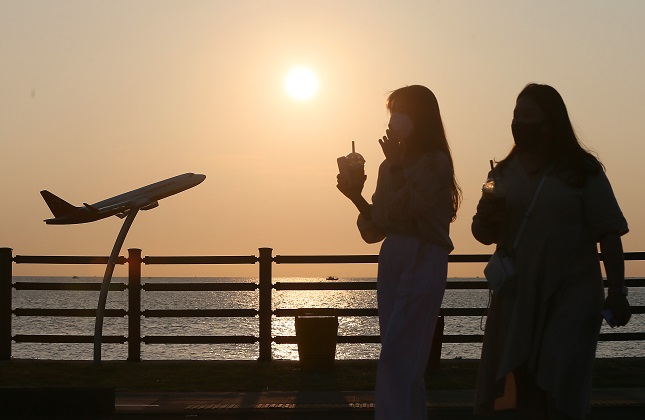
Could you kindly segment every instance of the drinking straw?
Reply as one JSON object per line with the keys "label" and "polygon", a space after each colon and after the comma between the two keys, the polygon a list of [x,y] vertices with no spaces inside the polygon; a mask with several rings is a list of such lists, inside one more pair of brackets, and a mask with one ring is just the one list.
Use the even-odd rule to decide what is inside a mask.
{"label": "drinking straw", "polygon": [[495,181],[495,173],[493,159],[489,160],[491,171],[491,175],[494,181]]}
{"label": "drinking straw", "polygon": [[355,153],[355,143],[356,142],[352,141],[352,153]]}

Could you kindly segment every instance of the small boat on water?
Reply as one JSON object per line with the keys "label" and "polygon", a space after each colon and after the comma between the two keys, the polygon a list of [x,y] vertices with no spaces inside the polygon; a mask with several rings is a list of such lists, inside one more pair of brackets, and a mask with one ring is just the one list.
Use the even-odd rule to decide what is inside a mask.
{"label": "small boat on water", "polygon": [[325,279],[328,280],[338,280],[338,277],[330,276],[329,276]]}

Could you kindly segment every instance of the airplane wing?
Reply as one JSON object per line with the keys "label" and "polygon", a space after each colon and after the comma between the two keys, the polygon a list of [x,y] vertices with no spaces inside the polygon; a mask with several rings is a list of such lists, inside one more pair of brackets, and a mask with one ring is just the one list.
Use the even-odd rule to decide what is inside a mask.
{"label": "airplane wing", "polygon": [[145,198],[143,199],[122,201],[99,207],[87,203],[83,203],[85,207],[93,213],[101,214],[99,213],[106,213],[115,214],[119,217],[122,218],[126,217],[130,210],[136,208],[142,210],[147,210],[158,207],[158,201]]}
{"label": "airplane wing", "polygon": [[134,205],[116,214],[120,219],[122,219],[128,215],[132,209],[137,208],[140,210],[148,210],[156,208],[154,207],[159,207],[159,203],[158,201],[154,201],[149,203],[142,206]]}
{"label": "airplane wing", "polygon": [[139,208],[141,210],[149,210],[158,207],[159,205],[158,201],[154,201],[144,206]]}

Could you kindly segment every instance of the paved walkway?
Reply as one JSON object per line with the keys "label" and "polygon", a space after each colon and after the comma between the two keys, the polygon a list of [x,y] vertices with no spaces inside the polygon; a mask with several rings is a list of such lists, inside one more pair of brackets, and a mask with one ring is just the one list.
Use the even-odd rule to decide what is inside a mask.
{"label": "paved walkway", "polygon": [[[7,387],[0,390],[0,419],[79,419],[124,420],[176,420],[180,419],[201,420],[209,419],[284,420],[304,419],[363,420],[374,418],[374,393],[370,391],[325,391],[211,392],[168,393],[150,392],[115,392],[108,388]],[[645,388],[608,388],[593,390],[591,413],[587,420],[614,419],[627,420],[634,419],[645,420]],[[474,390],[430,390],[428,394],[428,413],[430,419],[458,420],[473,419],[472,410]],[[514,413],[509,411],[493,417],[497,419],[515,419]]]}
{"label": "paved walkway", "polygon": [[[314,392],[291,392],[269,391],[268,392],[166,393],[117,393],[115,411],[110,419],[220,419],[224,418],[237,419],[347,419],[371,419],[374,415],[374,395],[372,391]],[[594,389],[593,395],[592,410],[589,420],[614,418],[627,419],[645,419],[645,388],[610,388],[608,389]],[[472,419],[472,403],[474,394],[472,390],[433,390],[428,393],[428,402],[429,417],[433,419]],[[495,418],[514,418],[510,412]]]}

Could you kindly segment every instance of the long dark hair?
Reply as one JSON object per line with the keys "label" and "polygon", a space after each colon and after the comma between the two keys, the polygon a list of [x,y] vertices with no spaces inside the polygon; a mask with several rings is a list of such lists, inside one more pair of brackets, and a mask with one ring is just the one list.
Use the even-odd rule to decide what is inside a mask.
{"label": "long dark hair", "polygon": [[386,108],[390,113],[395,112],[401,113],[411,117],[413,124],[413,129],[408,141],[423,152],[440,151],[444,152],[450,160],[452,172],[452,183],[451,183],[453,211],[452,221],[456,220],[456,215],[462,201],[462,192],[456,178],[450,148],[445,133],[437,99],[432,91],[425,86],[417,85],[401,87],[389,93],[386,104]]}
{"label": "long dark hair", "polygon": [[[587,176],[595,174],[604,167],[597,157],[578,140],[571,123],[566,106],[563,99],[556,89],[548,85],[532,83],[525,86],[516,99],[527,97],[534,101],[545,114],[545,126],[552,140],[551,157],[555,165],[555,172],[569,184],[580,188],[586,182]],[[499,163],[502,164],[517,153],[517,149],[515,145],[506,158]]]}

